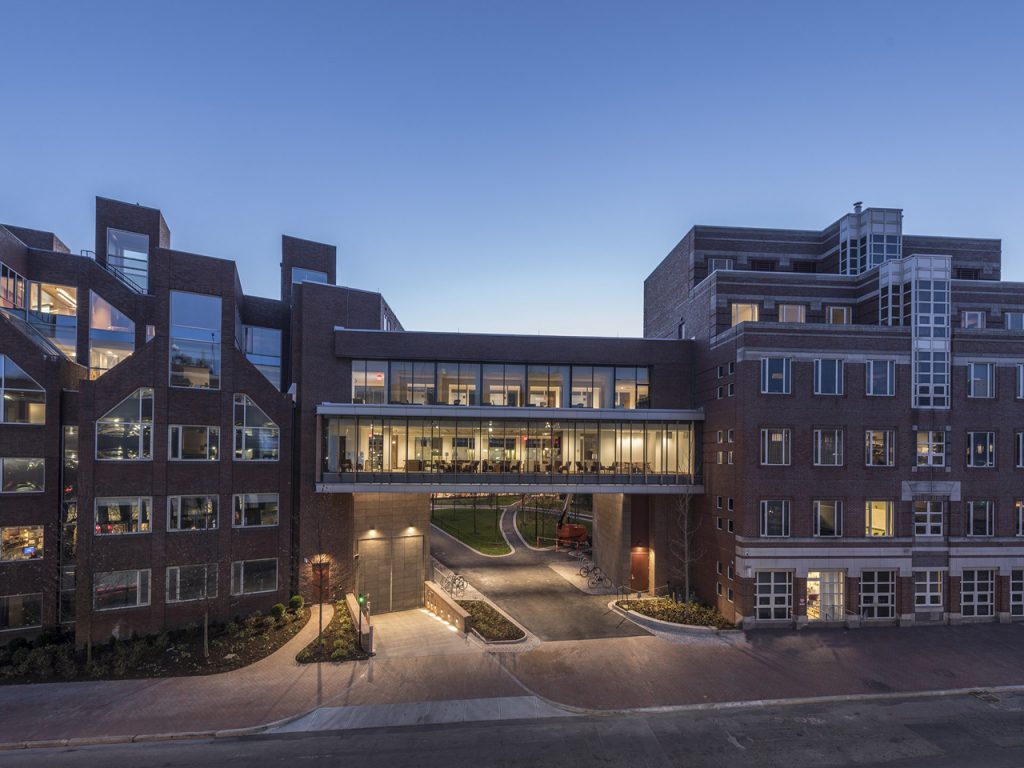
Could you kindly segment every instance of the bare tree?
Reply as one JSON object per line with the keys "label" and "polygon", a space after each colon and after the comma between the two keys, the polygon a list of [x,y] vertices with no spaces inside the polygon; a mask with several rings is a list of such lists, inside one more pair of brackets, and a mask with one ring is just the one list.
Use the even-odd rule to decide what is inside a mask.
{"label": "bare tree", "polygon": [[340,586],[347,583],[353,564],[346,558],[340,562],[330,553],[339,551],[333,540],[341,527],[340,513],[334,507],[330,494],[316,494],[312,499],[305,503],[300,517],[302,526],[305,530],[300,538],[312,551],[304,557],[299,569],[300,590],[315,595],[318,603],[319,623],[317,641],[319,646],[323,641],[323,620],[322,607],[325,600],[331,600],[337,586],[332,590],[332,584]]}
{"label": "bare tree", "polygon": [[697,535],[702,523],[702,518],[694,508],[691,494],[682,494],[676,497],[674,507],[676,532],[670,543],[669,550],[680,574],[683,585],[685,602],[691,601],[691,577],[693,566],[705,555],[705,546],[697,541]]}

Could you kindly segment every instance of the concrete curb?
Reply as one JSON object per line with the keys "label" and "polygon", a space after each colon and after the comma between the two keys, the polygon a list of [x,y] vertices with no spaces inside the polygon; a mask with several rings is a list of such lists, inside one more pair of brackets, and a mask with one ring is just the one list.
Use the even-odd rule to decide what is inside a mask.
{"label": "concrete curb", "polygon": [[534,552],[550,552],[555,551],[555,546],[538,547],[530,544],[522,533],[518,527],[516,511],[517,511],[519,502],[507,508],[512,511],[513,515],[512,522],[512,527],[519,539],[526,548]]}
{"label": "concrete curb", "polygon": [[[837,703],[910,700],[954,696],[965,696],[980,693],[1024,693],[1024,685],[1014,685],[870,694],[843,694],[826,696],[720,702],[614,709],[596,709],[569,705],[553,701],[532,691],[520,682],[521,687],[540,700],[554,707],[573,714],[593,716],[631,716],[649,714],[666,714],[686,712],[804,706]],[[213,731],[86,737],[63,739],[0,743],[0,752],[28,749],[65,748],[183,740],[224,739],[258,735],[271,729],[283,726],[308,715],[321,707],[316,707],[302,713],[258,726]],[[382,725],[371,728],[391,726]]]}
{"label": "concrete curb", "polygon": [[503,538],[512,551],[501,554],[491,554],[482,552],[462,541],[455,536],[434,523],[431,523],[431,528],[436,531],[448,537],[461,546],[480,556],[495,559],[507,558],[515,554],[516,550],[503,531],[501,531]]}
{"label": "concrete curb", "polygon": [[640,613],[622,608],[617,605],[618,599],[608,602],[609,609],[625,617],[644,628],[680,634],[707,635],[718,635],[735,636],[742,635],[744,631],[737,629],[726,630],[705,626],[680,624],[650,617]]}

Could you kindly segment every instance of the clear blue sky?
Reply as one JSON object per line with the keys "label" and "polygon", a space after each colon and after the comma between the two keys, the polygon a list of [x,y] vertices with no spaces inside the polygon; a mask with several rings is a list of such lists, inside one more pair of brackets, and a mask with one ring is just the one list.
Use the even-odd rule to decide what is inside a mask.
{"label": "clear blue sky", "polygon": [[694,223],[822,228],[855,202],[905,208],[905,232],[1003,238],[1005,277],[1024,280],[1024,44],[1024,3],[861,2],[838,3],[446,2],[31,2],[0,0],[0,221],[56,231],[73,250],[92,247],[93,197],[106,196],[162,208],[176,248],[237,260],[246,292],[275,296],[281,233],[338,244],[340,284],[382,290],[408,329],[640,335],[643,279]]}

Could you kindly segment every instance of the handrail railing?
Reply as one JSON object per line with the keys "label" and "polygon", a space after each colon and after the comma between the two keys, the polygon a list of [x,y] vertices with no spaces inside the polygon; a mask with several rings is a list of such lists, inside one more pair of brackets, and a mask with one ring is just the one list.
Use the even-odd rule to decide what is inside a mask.
{"label": "handrail railing", "polygon": [[94,251],[84,249],[80,252],[83,257],[92,259],[95,263],[121,282],[130,289],[141,294],[146,294],[147,290],[138,284],[122,270],[108,263],[99,261]]}
{"label": "handrail railing", "polygon": [[47,337],[31,324],[26,318],[21,316],[20,311],[6,308],[0,308],[0,314],[25,333],[25,335],[42,347],[47,354],[55,358],[60,358],[71,359]]}

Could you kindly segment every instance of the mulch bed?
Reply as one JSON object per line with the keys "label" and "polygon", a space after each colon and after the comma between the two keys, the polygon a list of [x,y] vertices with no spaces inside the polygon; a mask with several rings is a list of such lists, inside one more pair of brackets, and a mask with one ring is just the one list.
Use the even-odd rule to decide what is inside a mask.
{"label": "mulch bed", "polygon": [[681,603],[665,598],[638,600],[620,600],[615,603],[618,607],[636,612],[648,617],[674,623],[685,625],[714,627],[720,629],[734,629],[735,625],[719,613],[715,609],[693,603]]}
{"label": "mulch bed", "polygon": [[239,621],[209,625],[210,656],[204,659],[202,626],[192,626],[186,629],[126,640],[116,640],[93,646],[91,663],[87,662],[86,650],[75,650],[72,636],[46,633],[29,643],[16,638],[0,648],[0,684],[12,684],[79,680],[120,679],[204,675],[230,671],[249,665],[273,653],[299,632],[311,616],[309,609],[303,608],[296,612],[287,612],[279,619],[257,613]]}
{"label": "mulch bed", "polygon": [[485,601],[479,600],[458,600],[458,604],[472,616],[473,622],[472,626],[484,639],[494,641],[505,641],[522,639],[525,635],[523,631]]}
{"label": "mulch bed", "polygon": [[360,649],[358,643],[358,632],[345,601],[339,601],[335,606],[334,617],[324,629],[322,638],[316,638],[296,655],[296,660],[300,663],[340,662],[370,658],[367,654]]}

